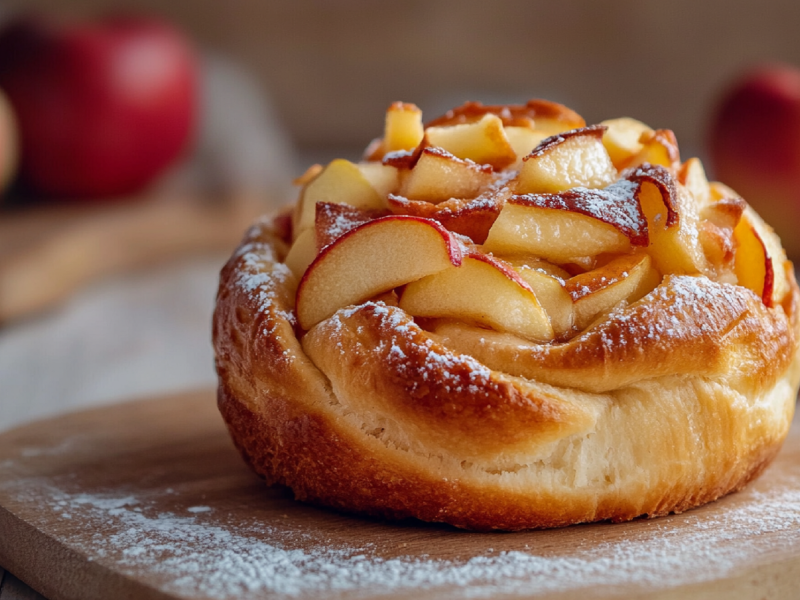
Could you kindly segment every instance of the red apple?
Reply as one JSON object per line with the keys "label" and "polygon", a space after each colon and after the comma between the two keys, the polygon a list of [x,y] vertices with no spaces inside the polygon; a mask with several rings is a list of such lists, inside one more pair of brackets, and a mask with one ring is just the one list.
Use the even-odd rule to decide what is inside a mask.
{"label": "red apple", "polygon": [[0,194],[6,188],[13,178],[16,171],[18,159],[18,132],[15,115],[9,102],[5,95],[0,90]]}
{"label": "red apple", "polygon": [[716,110],[710,131],[709,150],[715,177],[736,190],[771,224],[776,228],[790,254],[800,257],[800,239],[794,234],[800,218],[800,70],[787,65],[766,65],[754,69],[745,75],[725,92]]}
{"label": "red apple", "polygon": [[47,195],[77,197],[95,197],[126,194],[142,188],[172,163],[186,146],[194,125],[197,108],[197,68],[195,56],[184,38],[169,25],[157,19],[140,17],[114,17],[91,23],[59,24],[27,16],[11,25],[0,35],[0,86],[7,94],[18,117],[21,136],[21,173],[26,182],[36,191]]}

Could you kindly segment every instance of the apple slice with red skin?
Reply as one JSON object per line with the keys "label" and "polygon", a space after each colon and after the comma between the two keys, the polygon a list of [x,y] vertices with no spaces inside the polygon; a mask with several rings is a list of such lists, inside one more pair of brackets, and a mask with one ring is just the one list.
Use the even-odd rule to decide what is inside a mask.
{"label": "apple slice with red skin", "polygon": [[772,230],[751,208],[747,207],[742,218],[734,230],[734,237],[738,244],[734,259],[734,268],[739,284],[750,289],[760,296],[766,306],[772,307],[780,303],[789,292],[789,285],[786,279],[784,267],[786,260],[785,253],[777,237]]}
{"label": "apple slice with red skin", "polygon": [[320,250],[351,230],[367,222],[390,214],[388,210],[380,209],[363,209],[345,204],[318,202],[316,206],[315,227],[316,250]]}
{"label": "apple slice with red skin", "polygon": [[654,260],[657,268],[663,273],[680,274],[696,274],[704,272],[708,269],[708,264],[703,252],[698,233],[700,226],[699,208],[687,190],[680,186],[670,171],[662,166],[646,164],[626,172],[626,179],[637,184],[636,198],[647,220],[649,241],[648,252]]}
{"label": "apple slice with red skin", "polygon": [[617,172],[602,141],[606,127],[596,125],[562,133],[545,139],[525,158],[515,183],[515,191],[519,194],[550,194],[559,193],[574,188],[604,188],[616,180]]}
{"label": "apple slice with red skin", "polygon": [[423,201],[410,200],[401,196],[391,194],[388,198],[389,209],[395,214],[403,214],[433,219],[444,225],[446,229],[470,238],[475,244],[481,244],[485,241],[489,231],[501,210],[501,200],[496,197],[481,198],[468,200],[460,199],[452,199],[436,205]]}
{"label": "apple slice with red skin", "polygon": [[646,246],[648,242],[647,222],[639,204],[635,199],[636,182],[621,180],[601,190],[577,189],[558,194],[536,195],[514,195],[506,201],[485,242],[485,250],[501,255],[532,254],[559,264],[572,262],[576,258],[596,255],[606,252],[616,253],[629,251],[631,246]]}
{"label": "apple slice with red skin", "polygon": [[623,301],[634,302],[656,288],[661,278],[657,271],[653,268],[651,258],[645,253],[621,256],[596,269],[569,279],[565,284],[565,289],[571,298],[573,305],[575,327],[582,331],[600,316],[610,311]]}
{"label": "apple slice with red skin", "polygon": [[440,148],[428,147],[423,149],[416,164],[404,180],[400,193],[410,199],[438,203],[453,198],[469,199],[478,196],[493,180],[493,168],[489,165],[480,165],[470,160],[461,159]]}
{"label": "apple slice with red skin", "polygon": [[307,330],[344,307],[361,302],[398,287],[453,266],[460,266],[462,259],[462,249],[456,238],[436,221],[408,216],[386,216],[363,224],[351,230],[323,249],[307,269],[298,287],[296,301],[296,309],[300,328]]}
{"label": "apple slice with red skin", "polygon": [[519,274],[507,263],[491,256],[475,252],[464,257],[461,266],[446,269],[408,284],[405,288],[400,299],[400,307],[410,314],[421,317],[453,318],[490,327],[499,331],[510,332],[530,340],[546,342],[553,339],[554,333],[548,316],[532,289]]}

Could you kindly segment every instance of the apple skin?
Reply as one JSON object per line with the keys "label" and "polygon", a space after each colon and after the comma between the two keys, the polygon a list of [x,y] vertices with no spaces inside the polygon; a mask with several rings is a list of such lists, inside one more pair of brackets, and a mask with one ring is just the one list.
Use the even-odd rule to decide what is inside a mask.
{"label": "apple skin", "polygon": [[5,189],[13,180],[17,169],[19,149],[18,144],[18,128],[13,110],[6,96],[0,91],[0,193],[2,193]]}
{"label": "apple skin", "polygon": [[22,16],[0,33],[0,87],[5,91],[16,112],[20,130],[22,179],[34,192],[48,196],[93,198],[123,195],[140,190],[173,163],[188,144],[196,121],[198,97],[198,65],[191,46],[171,26],[155,18],[118,16],[93,22],[60,24],[35,16]]}
{"label": "apple skin", "polygon": [[800,239],[796,234],[797,224],[800,220],[800,70],[787,65],[774,64],[757,67],[747,73],[724,94],[715,112],[709,136],[709,152],[715,177],[738,192],[778,231],[789,254],[795,257],[800,256]]}

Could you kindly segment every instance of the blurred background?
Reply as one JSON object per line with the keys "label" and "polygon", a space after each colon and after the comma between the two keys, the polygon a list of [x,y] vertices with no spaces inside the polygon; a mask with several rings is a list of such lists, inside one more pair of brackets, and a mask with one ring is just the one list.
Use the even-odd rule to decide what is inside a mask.
{"label": "blurred background", "polygon": [[[762,1],[582,2],[407,0],[399,3],[370,0],[126,0],[2,0],[0,26],[30,13],[66,20],[63,26],[29,26],[10,43],[0,43],[0,88],[8,95],[12,125],[4,124],[0,106],[0,180],[8,179],[0,215],[0,428],[79,406],[215,384],[209,331],[217,273],[250,220],[295,200],[291,183],[309,164],[339,157],[357,159],[369,141],[382,133],[384,111],[395,99],[418,104],[427,120],[469,99],[490,103],[522,103],[535,96],[564,103],[592,122],[627,115],[677,134],[682,158],[701,156],[711,177],[724,168],[742,172],[735,161],[716,160],[715,139],[728,149],[737,145],[718,131],[723,98],[744,77],[766,76],[758,88],[774,103],[744,111],[778,119],[778,139],[745,139],[739,144],[775,185],[764,193],[766,219],[784,224],[784,242],[800,218],[800,96],[793,70],[765,68],[766,64],[800,65],[800,3],[789,0]],[[140,36],[162,41],[161,50],[139,64],[162,65],[155,75],[128,69],[156,87],[170,64],[184,87],[171,88],[164,103],[169,126],[106,104],[102,93],[79,87],[104,68],[118,41]],[[62,126],[59,141],[47,141],[47,122],[78,123],[64,108],[73,101],[91,115],[126,114],[136,158],[108,159],[111,151],[87,155],[91,169],[80,163],[82,146],[114,128],[106,123],[99,131]],[[146,15],[147,23],[112,27],[98,18],[110,14]],[[31,80],[45,71],[75,93],[49,91]],[[757,174],[733,185],[755,204],[760,189]],[[781,151],[780,172],[772,172],[766,145]],[[54,158],[48,150],[58,145],[69,148],[67,159]],[[98,180],[96,172],[115,173],[120,177]],[[29,62],[30,47],[39,43],[38,54]],[[749,127],[758,131],[773,130],[766,124]]]}

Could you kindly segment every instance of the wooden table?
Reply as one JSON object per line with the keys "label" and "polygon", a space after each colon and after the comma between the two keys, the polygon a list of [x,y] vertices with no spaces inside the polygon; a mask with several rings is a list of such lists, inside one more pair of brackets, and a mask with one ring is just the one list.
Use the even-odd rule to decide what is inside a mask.
{"label": "wooden table", "polygon": [[27,425],[0,435],[0,562],[53,600],[128,598],[139,600],[223,600],[349,598],[400,598],[413,596],[423,600],[482,597],[560,599],[738,599],[794,598],[800,586],[800,426],[797,422],[777,461],[746,490],[685,514],[621,524],[602,523],[541,532],[477,534],[416,522],[392,523],[350,516],[297,503],[284,489],[267,487],[247,469],[231,445],[210,390],[95,409]]}

